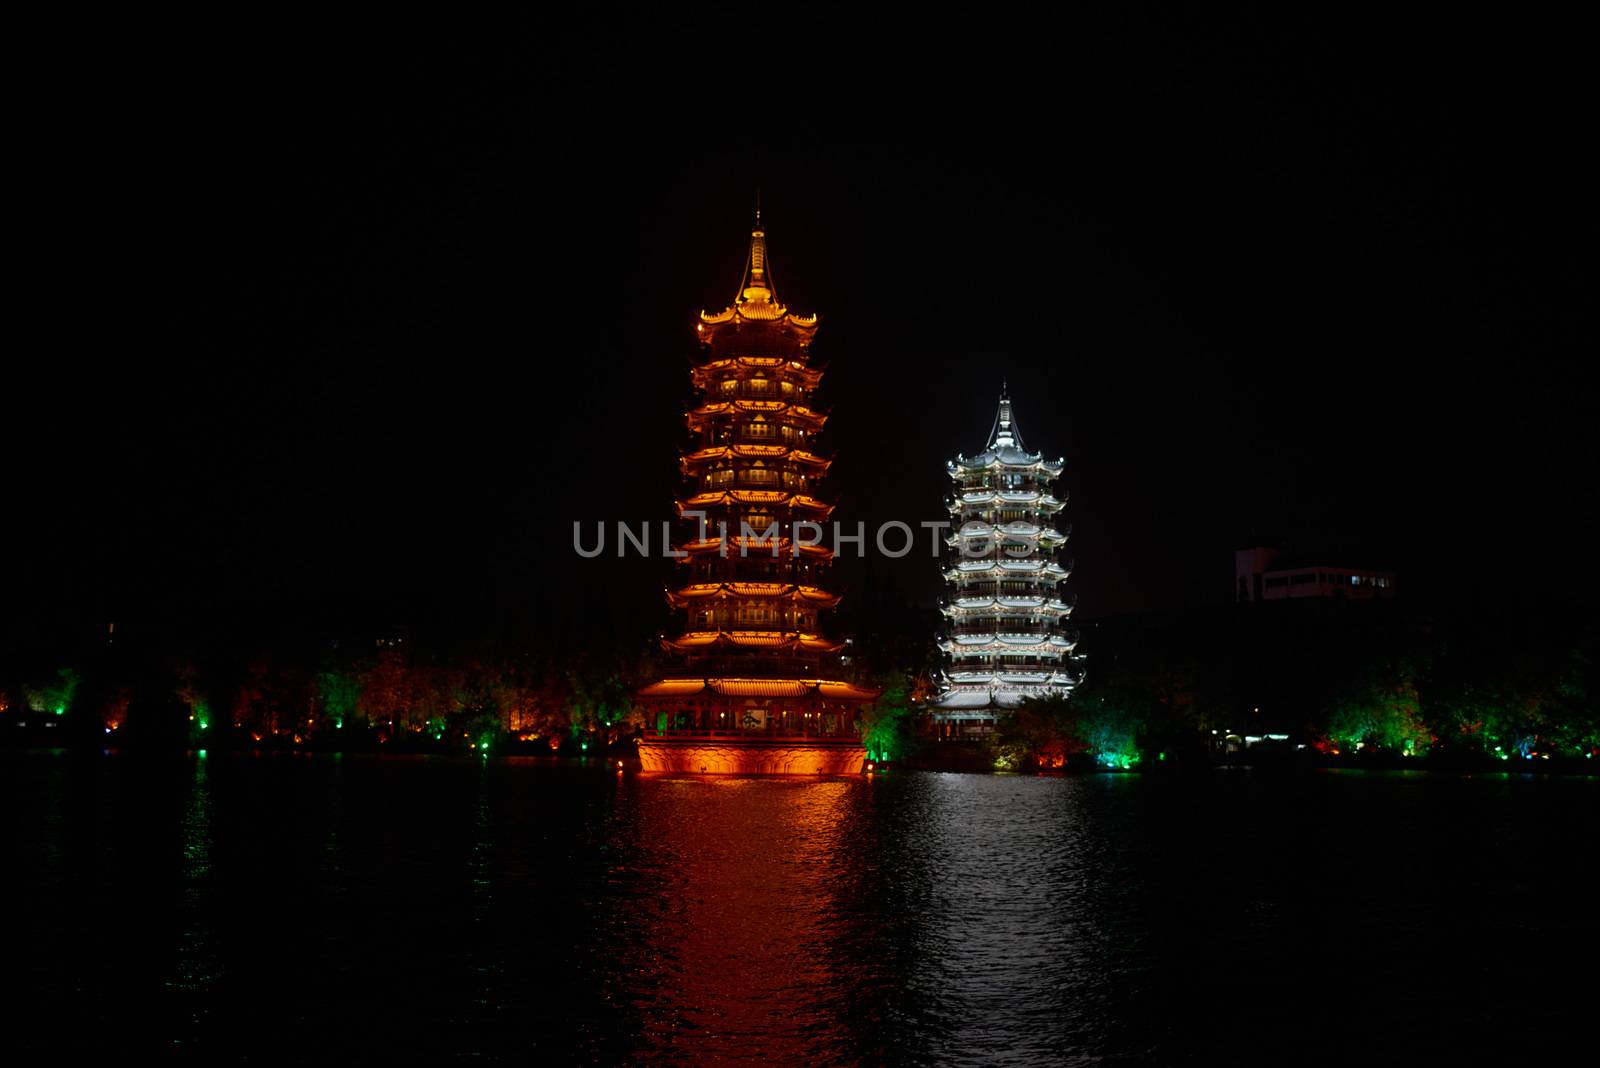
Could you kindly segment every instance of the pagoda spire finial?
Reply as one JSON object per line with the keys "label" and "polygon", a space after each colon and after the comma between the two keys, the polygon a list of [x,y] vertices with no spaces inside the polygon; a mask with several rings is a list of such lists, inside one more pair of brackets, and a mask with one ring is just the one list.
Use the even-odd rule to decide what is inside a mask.
{"label": "pagoda spire finial", "polygon": [[817,316],[792,314],[778,299],[767,248],[758,190],[758,195],[744,270],[733,300],[722,313],[712,314],[702,310],[696,329],[702,342],[710,342],[717,328],[729,323],[750,322],[781,324],[783,330],[794,333],[802,345],[808,343],[817,325]]}
{"label": "pagoda spire finial", "polygon": [[760,194],[758,189],[754,224],[751,234],[751,243],[745,275],[735,303],[751,302],[776,304],[776,296],[769,272],[764,230],[761,219]]}
{"label": "pagoda spire finial", "polygon": [[1006,448],[1024,449],[1022,438],[1012,408],[1007,381],[1003,378],[997,413],[988,444],[987,449]]}

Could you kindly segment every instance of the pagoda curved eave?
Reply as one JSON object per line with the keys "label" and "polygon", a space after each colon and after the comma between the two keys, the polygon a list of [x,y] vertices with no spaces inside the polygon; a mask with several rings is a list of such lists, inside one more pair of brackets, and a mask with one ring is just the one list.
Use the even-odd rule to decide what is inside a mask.
{"label": "pagoda curved eave", "polygon": [[815,587],[787,584],[747,583],[712,583],[693,585],[666,592],[667,601],[674,607],[681,608],[694,604],[721,602],[742,602],[752,600],[779,601],[803,605],[807,607],[824,609],[835,607],[843,597]]}
{"label": "pagoda curved eave", "polygon": [[828,640],[814,634],[771,631],[709,631],[685,633],[676,638],[662,639],[662,649],[671,652],[694,652],[717,648],[757,648],[765,650],[826,654],[837,653],[845,647],[845,643]]}

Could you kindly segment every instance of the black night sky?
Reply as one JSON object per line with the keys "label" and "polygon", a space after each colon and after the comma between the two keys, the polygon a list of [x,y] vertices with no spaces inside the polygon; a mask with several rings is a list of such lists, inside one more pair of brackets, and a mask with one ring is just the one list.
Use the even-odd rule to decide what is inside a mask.
{"label": "black night sky", "polygon": [[[117,619],[201,628],[484,620],[557,628],[604,615],[653,622],[663,563],[577,560],[571,522],[663,520],[670,514],[695,312],[733,297],[759,186],[781,299],[824,320],[818,340],[841,520],[941,519],[945,457],[981,447],[1002,377],[1009,379],[1029,446],[1066,457],[1079,613],[1090,618],[1227,600],[1235,547],[1267,538],[1397,567],[1408,595],[1494,601],[1512,588],[1593,592],[1592,232],[1576,68],[1557,46],[1562,28],[1243,21],[1235,24],[1137,14],[1109,25],[908,28],[852,21],[534,26],[437,39],[422,29],[235,28],[141,27],[127,40],[67,51],[26,125],[24,212],[33,265],[16,297],[44,321],[8,354],[7,602],[28,630]],[[874,587],[932,605],[938,570],[924,552],[875,567]]]}

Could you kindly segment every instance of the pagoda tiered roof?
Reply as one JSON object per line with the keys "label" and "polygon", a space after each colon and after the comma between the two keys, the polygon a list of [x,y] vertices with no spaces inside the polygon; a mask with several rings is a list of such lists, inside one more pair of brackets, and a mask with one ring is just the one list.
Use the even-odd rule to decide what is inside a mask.
{"label": "pagoda tiered roof", "polygon": [[944,639],[939,644],[944,651],[964,654],[988,651],[1012,653],[1025,652],[1032,650],[1047,653],[1070,653],[1077,645],[1076,637],[1061,635],[991,633],[959,635]]}
{"label": "pagoda tiered roof", "polygon": [[999,491],[984,489],[962,493],[947,501],[947,509],[955,514],[966,508],[989,506],[995,508],[1010,506],[1034,506],[1051,513],[1059,512],[1065,505],[1065,499],[1058,499],[1051,494],[1038,491]]}
{"label": "pagoda tiered roof", "polygon": [[828,416],[810,407],[780,400],[734,399],[706,403],[688,413],[687,418],[690,429],[698,429],[707,419],[736,412],[758,414],[775,419],[785,416],[799,419],[820,430]]}
{"label": "pagoda tiered roof", "polygon": [[957,711],[973,711],[1014,708],[1030,697],[1041,697],[1066,693],[1073,683],[1067,682],[1060,685],[1045,683],[1026,688],[1011,688],[1000,686],[977,688],[955,687],[934,700],[931,704],[935,709]]}
{"label": "pagoda tiered roof", "polygon": [[682,461],[686,469],[712,460],[737,458],[756,459],[772,462],[788,461],[813,467],[825,471],[832,463],[831,459],[820,457],[807,451],[783,445],[760,445],[738,444],[710,446],[684,455]]}
{"label": "pagoda tiered roof", "polygon": [[987,594],[959,596],[944,608],[945,615],[962,614],[1014,614],[1020,611],[1030,611],[1048,615],[1067,615],[1072,611],[1072,601],[1038,596],[1025,597],[1007,596],[996,597]]}
{"label": "pagoda tiered roof", "polygon": [[1052,528],[1046,528],[1020,520],[998,526],[979,520],[972,520],[963,524],[959,529],[945,538],[946,544],[952,547],[974,539],[1008,540],[1014,542],[1038,541],[1042,549],[1047,550],[1066,541],[1067,534]]}
{"label": "pagoda tiered roof", "polygon": [[[675,546],[679,551],[693,555],[708,553],[722,553],[725,547],[727,555],[754,557],[761,556],[791,558],[798,552],[800,556],[818,560],[831,560],[834,556],[833,550],[823,545],[803,542],[797,545],[790,538],[774,537],[746,537],[742,535],[729,534],[726,538],[711,537],[683,542]],[[679,557],[680,562],[687,558]]]}
{"label": "pagoda tiered roof", "polygon": [[1016,448],[992,448],[972,457],[960,456],[947,463],[947,469],[953,477],[984,471],[1015,470],[1039,470],[1054,478],[1064,470],[1064,458],[1048,461],[1044,460],[1042,453],[1028,453]]}
{"label": "pagoda tiered roof", "polygon": [[1046,462],[1041,453],[1028,452],[1024,445],[1019,426],[1016,422],[1008,392],[1003,388],[995,421],[985,450],[974,457],[960,456],[946,464],[951,477],[959,478],[964,475],[989,470],[1039,470],[1053,478],[1059,475],[1064,468],[1064,458]]}
{"label": "pagoda tiered roof", "polygon": [[717,313],[701,311],[696,331],[710,343],[721,328],[749,324],[781,327],[802,345],[808,344],[818,326],[818,317],[796,315],[778,300],[768,265],[764,230],[761,226],[758,214],[744,273],[739,290],[730,306]]}
{"label": "pagoda tiered roof", "polygon": [[809,495],[779,491],[733,489],[710,491],[694,495],[681,502],[676,502],[680,515],[685,512],[712,506],[733,504],[746,505],[757,505],[775,508],[786,507],[816,512],[824,516],[831,513],[834,506]]}
{"label": "pagoda tiered roof", "polygon": [[948,677],[956,686],[976,687],[980,686],[986,689],[1005,687],[1047,686],[1070,685],[1075,679],[1068,673],[1047,669],[1035,672],[1019,671],[1004,671],[1000,672],[986,671],[968,672],[956,671],[948,673]]}
{"label": "pagoda tiered roof", "polygon": [[688,604],[716,600],[777,599],[790,600],[821,608],[831,608],[838,604],[841,596],[814,586],[784,583],[724,582],[694,584],[667,593],[668,600],[675,607],[683,607]]}
{"label": "pagoda tiered roof", "polygon": [[1039,557],[1017,559],[1003,558],[990,558],[960,561],[953,567],[946,570],[945,575],[947,581],[954,582],[964,577],[987,577],[996,571],[1008,576],[1035,577],[1056,581],[1064,580],[1070,573],[1070,569],[1052,560],[1047,560]]}
{"label": "pagoda tiered roof", "polygon": [[956,533],[961,537],[975,537],[1001,535],[1020,538],[1059,536],[1058,532],[1023,520],[1016,520],[1002,524],[992,524],[982,520],[970,520],[962,525]]}
{"label": "pagoda tiered roof", "polygon": [[724,375],[730,370],[773,371],[781,370],[784,376],[792,379],[807,389],[813,389],[819,384],[823,373],[820,368],[814,368],[799,360],[786,357],[741,355],[709,359],[693,368],[691,374],[692,383],[698,388],[705,389],[716,378]]}
{"label": "pagoda tiered roof", "polygon": [[662,644],[665,649],[687,652],[725,646],[779,650],[796,650],[813,653],[836,653],[844,648],[845,643],[826,639],[816,634],[781,631],[735,630],[691,631],[674,638],[663,639]]}

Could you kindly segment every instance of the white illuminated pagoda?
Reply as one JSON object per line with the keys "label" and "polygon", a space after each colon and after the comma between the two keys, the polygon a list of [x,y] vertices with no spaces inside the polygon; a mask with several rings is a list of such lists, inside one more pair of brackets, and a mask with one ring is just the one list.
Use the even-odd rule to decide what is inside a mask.
{"label": "white illuminated pagoda", "polygon": [[1052,493],[1051,484],[1063,471],[1064,459],[1047,460],[1025,448],[1005,387],[985,450],[973,457],[960,456],[946,464],[955,489],[946,503],[953,522],[946,573],[947,595],[940,605],[948,626],[939,644],[947,659],[942,691],[933,704],[936,731],[943,737],[982,735],[992,730],[999,713],[1029,697],[1069,693],[1080,677],[1075,635],[1067,627],[1073,599],[1061,589],[1071,569],[1056,558],[1070,530],[1055,523],[1066,502]]}

